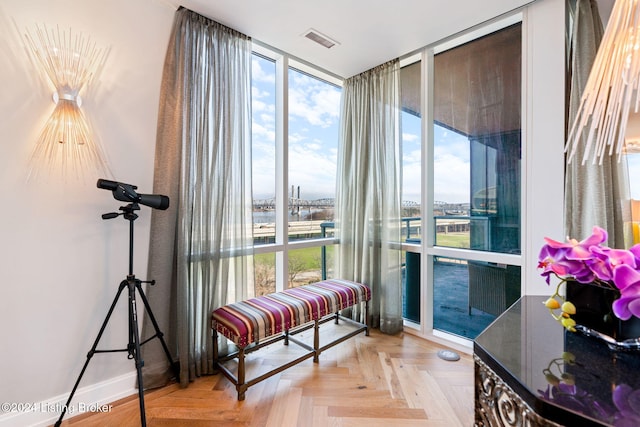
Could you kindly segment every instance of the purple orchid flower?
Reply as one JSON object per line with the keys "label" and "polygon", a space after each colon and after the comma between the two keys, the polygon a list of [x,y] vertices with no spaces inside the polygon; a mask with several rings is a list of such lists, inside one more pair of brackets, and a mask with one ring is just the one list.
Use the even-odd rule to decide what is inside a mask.
{"label": "purple orchid flower", "polygon": [[640,272],[628,265],[624,264],[617,267],[614,272],[613,282],[621,293],[621,297],[613,302],[613,310],[615,315],[622,320],[628,320],[632,315],[640,318]]}
{"label": "purple orchid flower", "polygon": [[[582,283],[588,283],[593,281],[598,276],[589,266],[587,262],[593,260],[594,256],[590,248],[596,247],[608,239],[608,233],[603,229],[596,226],[590,236],[580,242],[575,239],[568,239],[566,243],[560,242],[549,238],[545,238],[546,244],[541,248],[538,267],[543,269],[542,276],[546,277],[547,284],[550,284],[550,276],[553,274],[563,278],[570,277]],[[640,247],[638,253],[640,256]]]}
{"label": "purple orchid flower", "polygon": [[592,233],[590,236],[579,242],[575,239],[569,238],[566,243],[559,242],[549,238],[544,239],[549,247],[552,249],[563,249],[565,251],[565,257],[570,260],[586,260],[591,258],[592,254],[590,250],[591,247],[599,245],[607,240],[608,236],[607,232],[603,229],[594,225]]}
{"label": "purple orchid flower", "polygon": [[620,291],[620,298],[614,301],[612,308],[615,315],[622,320],[627,320],[633,316],[640,317],[640,243],[627,250],[621,249],[613,249],[603,245],[608,236],[606,231],[599,227],[595,226],[591,235],[582,241],[569,238],[565,244],[545,237],[546,244],[540,250],[538,268],[542,269],[542,275],[549,285],[552,274],[564,280],[574,280],[581,283],[594,283],[602,286],[615,287]]}
{"label": "purple orchid flower", "polygon": [[621,297],[613,302],[612,306],[614,314],[621,320],[628,320],[633,316],[640,317],[640,284],[638,282],[627,287],[621,295]]}
{"label": "purple orchid flower", "polygon": [[634,256],[636,260],[636,264],[639,265],[640,265],[640,243],[629,248],[629,250]]}
{"label": "purple orchid flower", "polygon": [[627,264],[623,264],[616,267],[613,273],[613,282],[616,287],[620,290],[622,294],[626,293],[629,287],[640,283],[640,272],[633,267]]}
{"label": "purple orchid flower", "polygon": [[559,277],[571,277],[580,282],[585,283],[593,282],[595,275],[593,272],[583,260],[568,259],[569,250],[565,248],[555,248],[549,245],[544,245],[541,250],[539,256],[539,262],[538,267],[543,269],[542,275],[546,280],[549,285],[551,275],[555,275]]}
{"label": "purple orchid flower", "polygon": [[614,279],[614,270],[618,267],[624,265],[628,266],[634,269],[636,268],[636,257],[630,250],[614,249],[602,246],[593,246],[589,249],[594,256],[586,262],[589,267],[599,279],[607,282]]}

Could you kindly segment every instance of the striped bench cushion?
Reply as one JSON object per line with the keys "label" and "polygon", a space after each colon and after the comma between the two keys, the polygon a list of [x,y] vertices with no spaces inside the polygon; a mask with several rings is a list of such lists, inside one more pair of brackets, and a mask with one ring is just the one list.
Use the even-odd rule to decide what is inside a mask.
{"label": "striped bench cushion", "polygon": [[244,347],[253,342],[258,342],[262,339],[318,319],[361,302],[371,300],[371,289],[365,285],[351,281],[336,279],[330,279],[243,301],[226,305],[213,311],[212,318],[212,327],[240,347]]}

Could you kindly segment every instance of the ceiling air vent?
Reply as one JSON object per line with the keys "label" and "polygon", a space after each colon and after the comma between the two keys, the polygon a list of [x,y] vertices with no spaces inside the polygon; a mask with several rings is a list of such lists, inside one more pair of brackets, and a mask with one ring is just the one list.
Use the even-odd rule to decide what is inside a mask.
{"label": "ceiling air vent", "polygon": [[334,46],[339,43],[333,40],[317,31],[313,29],[310,29],[304,33],[303,36],[327,48],[330,48]]}

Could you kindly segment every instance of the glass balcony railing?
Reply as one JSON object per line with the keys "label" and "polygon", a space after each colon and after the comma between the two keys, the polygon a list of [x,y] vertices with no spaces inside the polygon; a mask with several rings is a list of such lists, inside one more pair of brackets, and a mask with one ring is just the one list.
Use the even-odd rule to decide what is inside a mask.
{"label": "glass balcony railing", "polygon": [[[519,267],[497,265],[490,263],[438,257],[433,257],[434,295],[433,318],[434,328],[466,338],[472,339],[519,295]],[[412,245],[420,246],[422,237],[422,223],[420,217],[402,217],[402,250],[399,244],[397,250],[402,251],[402,271],[403,317],[408,321],[419,324],[421,320],[421,273],[422,255],[419,249],[411,250]],[[289,286],[295,286],[332,277],[332,261],[335,245],[324,240],[315,246],[302,245],[299,249],[289,249]],[[470,217],[458,217],[445,216],[433,218],[437,225],[436,243],[447,243],[453,247],[462,247],[454,241],[469,235]],[[256,282],[264,282],[264,293],[275,285],[275,254],[267,253],[259,256]],[[335,223],[331,221],[320,221],[309,233],[319,240],[334,238]],[[452,219],[459,222],[453,224]]]}

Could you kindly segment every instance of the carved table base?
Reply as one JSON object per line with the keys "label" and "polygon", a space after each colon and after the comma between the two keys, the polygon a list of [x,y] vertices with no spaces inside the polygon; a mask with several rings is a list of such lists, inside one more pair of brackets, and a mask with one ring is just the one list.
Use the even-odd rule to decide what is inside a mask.
{"label": "carved table base", "polygon": [[562,427],[560,425],[541,417],[492,370],[474,354],[475,372],[475,427],[490,427],[519,426],[526,427]]}

